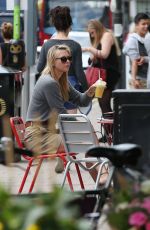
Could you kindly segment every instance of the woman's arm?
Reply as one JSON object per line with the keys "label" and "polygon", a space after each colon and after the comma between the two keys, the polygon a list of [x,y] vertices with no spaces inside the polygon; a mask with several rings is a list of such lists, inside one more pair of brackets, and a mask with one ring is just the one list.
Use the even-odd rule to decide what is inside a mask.
{"label": "woman's arm", "polygon": [[95,92],[96,86],[94,85],[90,86],[86,92],[85,93],[81,93],[71,86],[70,82],[69,85],[70,85],[69,100],[74,104],[80,106],[87,106],[93,98],[95,94]]}
{"label": "woman's arm", "polygon": [[113,37],[111,33],[109,32],[105,32],[103,36],[102,37],[101,42],[100,40],[101,46],[101,50],[99,50],[93,47],[88,47],[82,48],[83,53],[85,51],[89,52],[96,57],[105,59],[109,56],[111,48],[114,43]]}
{"label": "woman's arm", "polygon": [[112,45],[114,44],[114,40],[112,34],[109,32],[105,32],[103,36],[102,35],[101,44],[101,48],[100,52],[98,49],[97,57],[101,57],[101,58],[105,59],[109,56],[111,49]]}

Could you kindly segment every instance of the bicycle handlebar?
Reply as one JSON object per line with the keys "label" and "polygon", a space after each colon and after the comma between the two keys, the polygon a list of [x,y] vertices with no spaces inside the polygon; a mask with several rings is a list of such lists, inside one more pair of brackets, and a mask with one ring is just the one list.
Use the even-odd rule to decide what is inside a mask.
{"label": "bicycle handlebar", "polygon": [[136,166],[139,158],[142,154],[142,151],[141,146],[140,146],[136,144],[126,143],[122,144],[118,144],[111,147],[107,147],[101,146],[94,147],[88,150],[86,154],[88,156],[95,157],[99,158],[100,157],[108,158],[112,163],[115,167],[121,167],[125,165],[128,166]]}

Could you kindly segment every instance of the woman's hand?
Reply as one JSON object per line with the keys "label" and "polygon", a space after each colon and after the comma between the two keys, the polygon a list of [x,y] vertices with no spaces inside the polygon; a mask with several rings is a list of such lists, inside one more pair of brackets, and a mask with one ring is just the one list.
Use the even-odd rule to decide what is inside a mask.
{"label": "woman's hand", "polygon": [[96,87],[93,83],[93,85],[89,87],[89,88],[86,92],[86,94],[90,97],[94,97],[96,88]]}
{"label": "woman's hand", "polygon": [[91,48],[93,47],[82,47],[82,52],[89,52],[91,54],[89,56],[91,60],[92,61],[97,58],[91,53]]}
{"label": "woman's hand", "polygon": [[142,55],[140,58],[136,60],[138,65],[140,66],[143,65],[144,61],[144,57]]}
{"label": "woman's hand", "polygon": [[81,50],[82,48],[82,52],[89,52],[89,50],[90,52],[89,47],[82,47]]}

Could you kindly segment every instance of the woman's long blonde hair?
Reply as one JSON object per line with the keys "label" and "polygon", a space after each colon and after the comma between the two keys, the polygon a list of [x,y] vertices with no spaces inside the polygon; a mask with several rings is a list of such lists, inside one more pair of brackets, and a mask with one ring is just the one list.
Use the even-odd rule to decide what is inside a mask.
{"label": "woman's long blonde hair", "polygon": [[[52,78],[54,78],[56,80],[54,69],[54,63],[56,59],[56,51],[59,50],[65,50],[67,51],[69,55],[71,55],[71,51],[69,47],[66,45],[56,45],[52,46],[49,50],[47,54],[47,62],[45,67],[43,71],[42,72],[43,75],[48,74],[50,74]],[[69,97],[69,92],[68,77],[68,73],[64,72],[62,76],[59,80],[58,83],[59,81],[60,89],[61,93],[64,100],[67,101]]]}
{"label": "woman's long blonde hair", "polygon": [[88,31],[93,30],[95,30],[97,34],[96,38],[92,38],[90,35],[90,40],[93,47],[97,48],[98,44],[99,44],[101,39],[104,32],[107,31],[106,29],[101,22],[95,19],[91,19],[88,23],[87,28]]}
{"label": "woman's long blonde hair", "polygon": [[99,21],[95,19],[91,19],[88,23],[88,28],[87,26],[88,31],[93,30],[91,29],[95,30],[97,34],[96,38],[92,38],[90,35],[90,40],[93,47],[97,48],[98,44],[99,44],[102,37],[105,31],[106,32],[110,32],[113,38],[116,49],[117,55],[119,56],[121,55],[121,51],[117,40],[112,31],[104,27],[102,23]]}

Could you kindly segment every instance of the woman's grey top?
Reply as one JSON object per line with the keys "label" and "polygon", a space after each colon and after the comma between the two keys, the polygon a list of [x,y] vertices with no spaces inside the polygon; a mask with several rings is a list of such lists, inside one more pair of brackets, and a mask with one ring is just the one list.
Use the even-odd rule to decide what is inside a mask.
{"label": "woman's grey top", "polygon": [[40,54],[37,66],[37,70],[40,74],[44,68],[46,64],[47,55],[49,48],[55,45],[65,44],[66,45],[70,47],[72,54],[72,62],[69,71],[68,75],[71,76],[75,76],[82,86],[84,92],[85,91],[88,89],[88,85],[86,79],[86,77],[84,71],[82,67],[82,52],[80,44],[73,40],[69,39],[59,40],[61,39],[51,39],[49,40],[43,44]]}
{"label": "woman's grey top", "polygon": [[[68,113],[64,106],[64,101],[61,94],[59,83],[49,75],[42,75],[37,82],[34,89],[28,108],[26,121],[33,121],[39,119],[42,121],[48,120],[52,111],[54,110],[58,112],[58,114],[64,113]],[[70,89],[69,96],[69,101],[79,106],[87,106],[93,98],[88,97],[86,93],[81,93],[76,90],[72,87],[70,83],[69,84]]]}

